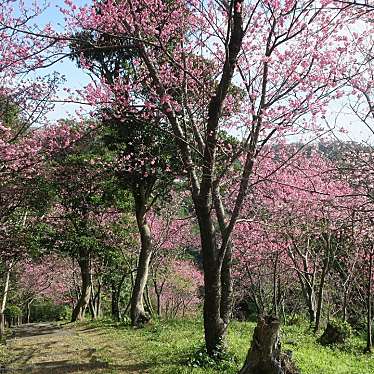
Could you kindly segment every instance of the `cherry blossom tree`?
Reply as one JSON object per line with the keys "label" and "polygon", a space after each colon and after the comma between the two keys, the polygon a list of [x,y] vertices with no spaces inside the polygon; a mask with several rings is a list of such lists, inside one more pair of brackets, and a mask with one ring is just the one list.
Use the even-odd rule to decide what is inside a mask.
{"label": "cherry blossom tree", "polygon": [[[220,345],[225,334],[231,308],[232,289],[230,275],[231,251],[230,237],[241,209],[255,161],[263,144],[276,134],[295,130],[298,124],[309,128],[325,110],[330,100],[339,95],[345,72],[351,61],[347,51],[354,48],[346,38],[341,38],[340,30],[356,21],[365,11],[359,7],[343,5],[333,1],[323,2],[318,7],[314,1],[303,3],[292,1],[283,3],[269,1],[244,3],[236,0],[228,4],[215,3],[203,4],[182,1],[171,4],[136,1],[121,3],[109,1],[78,9],[74,5],[66,13],[70,16],[72,29],[110,35],[110,39],[128,46],[136,52],[137,79],[118,80],[113,84],[104,80],[101,90],[109,100],[113,100],[113,92],[120,92],[127,109],[139,104],[138,96],[146,82],[150,93],[142,104],[158,111],[168,123],[173,134],[187,173],[200,230],[202,251],[204,259],[205,300],[204,312],[205,334],[208,352],[213,353]],[[239,156],[243,158],[241,184],[235,199],[234,209],[228,214],[224,208],[221,196],[221,179]],[[238,150],[226,151],[226,162],[217,164],[220,147],[220,131],[225,128],[240,128],[245,132]],[[230,93],[233,82],[238,82],[242,93],[240,98]],[[220,223],[218,233],[213,225],[216,220]],[[202,77],[212,77],[208,82]],[[171,52],[170,45],[176,46]],[[172,17],[173,23],[167,21]]]}
{"label": "cherry blossom tree", "polygon": [[51,299],[54,303],[59,304],[69,303],[71,291],[69,288],[71,286],[72,270],[70,264],[63,258],[58,258],[55,254],[41,258],[40,260],[24,259],[18,266],[18,270],[19,274],[18,285],[25,294],[21,296],[24,300],[26,307],[26,320],[28,324],[30,321],[30,308],[33,301],[38,298],[46,298]]}
{"label": "cherry blossom tree", "polygon": [[[352,74],[351,68],[361,43],[346,35],[349,28],[366,19],[370,7],[367,3],[331,0],[315,1],[281,1],[265,0],[255,1],[206,2],[178,0],[171,3],[148,0],[133,0],[124,2],[110,1],[97,2],[78,8],[74,2],[66,1],[68,8],[63,10],[69,23],[69,31],[60,37],[50,30],[33,30],[13,15],[8,6],[2,12],[3,33],[8,42],[12,33],[29,36],[39,51],[64,41],[73,42],[77,33],[96,36],[87,40],[86,51],[108,50],[116,53],[130,51],[134,57],[131,67],[135,74],[115,77],[112,81],[104,76],[87,87],[83,94],[85,100],[102,109],[109,109],[120,102],[121,115],[140,111],[147,120],[150,112],[160,120],[154,125],[171,135],[186,173],[199,227],[203,260],[205,296],[204,303],[204,325],[207,350],[210,355],[222,349],[230,316],[232,297],[231,263],[232,259],[232,234],[242,209],[256,162],[274,137],[316,128],[319,120],[326,113],[329,103],[343,95],[345,82]],[[239,184],[229,209],[223,198],[224,189],[223,180],[236,167],[240,168]],[[40,65],[50,62],[36,55],[21,57],[30,67],[35,59]],[[226,142],[224,134],[228,131],[240,132],[237,142]],[[90,72],[90,61],[82,53],[81,66]],[[251,372],[248,367],[243,372]]]}

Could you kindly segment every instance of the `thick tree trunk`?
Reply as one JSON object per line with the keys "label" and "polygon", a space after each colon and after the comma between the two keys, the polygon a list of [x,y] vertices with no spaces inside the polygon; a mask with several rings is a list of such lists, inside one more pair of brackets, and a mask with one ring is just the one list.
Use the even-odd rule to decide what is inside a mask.
{"label": "thick tree trunk", "polygon": [[260,316],[256,327],[254,331],[251,346],[249,350],[243,367],[238,374],[295,374],[299,372],[292,363],[290,358],[286,355],[281,354],[281,345],[279,336],[280,322],[278,318],[271,316]]}
{"label": "thick tree trunk", "polygon": [[365,352],[370,353],[372,352],[372,288],[373,266],[373,260],[374,254],[372,250],[371,249],[369,256],[369,267],[367,295],[367,344],[365,350]]}
{"label": "thick tree trunk", "polygon": [[151,317],[145,312],[143,300],[145,287],[148,279],[149,267],[152,254],[151,232],[146,220],[145,213],[145,199],[138,194],[134,193],[137,223],[141,241],[141,245],[135,281],[132,293],[131,301],[130,314],[131,322],[133,326],[139,326],[149,321]]}
{"label": "thick tree trunk", "polygon": [[78,261],[80,267],[82,284],[81,287],[81,293],[77,304],[73,310],[72,315],[71,321],[73,322],[83,320],[86,309],[90,301],[91,287],[90,261],[89,253],[85,252],[81,254],[80,258]]}
{"label": "thick tree trunk", "polygon": [[154,311],[151,299],[149,293],[149,289],[148,284],[146,284],[144,292],[144,302],[146,307],[146,311],[150,314],[148,315],[153,315],[154,313]]}
{"label": "thick tree trunk", "polygon": [[206,349],[209,355],[214,355],[224,350],[226,330],[227,326],[224,321],[221,314],[221,294],[222,290],[221,285],[222,277],[221,270],[222,268],[219,262],[217,251],[216,234],[209,209],[201,208],[199,212],[198,218],[202,248],[204,275],[204,292],[205,290],[203,312]]}

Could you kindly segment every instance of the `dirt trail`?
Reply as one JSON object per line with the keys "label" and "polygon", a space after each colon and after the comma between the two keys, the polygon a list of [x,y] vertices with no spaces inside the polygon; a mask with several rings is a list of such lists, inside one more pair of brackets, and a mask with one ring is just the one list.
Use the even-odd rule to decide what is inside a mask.
{"label": "dirt trail", "polygon": [[102,356],[99,352],[103,344],[108,343],[104,336],[100,336],[99,332],[92,329],[76,328],[72,326],[68,327],[60,327],[51,323],[39,323],[35,324],[28,324],[20,326],[14,329],[14,336],[8,340],[7,345],[11,358],[5,368],[0,368],[0,373],[56,374],[65,373],[146,373],[149,371],[140,369],[131,359],[131,357],[126,358],[121,355],[121,363],[117,362],[109,363],[110,360],[103,360]]}

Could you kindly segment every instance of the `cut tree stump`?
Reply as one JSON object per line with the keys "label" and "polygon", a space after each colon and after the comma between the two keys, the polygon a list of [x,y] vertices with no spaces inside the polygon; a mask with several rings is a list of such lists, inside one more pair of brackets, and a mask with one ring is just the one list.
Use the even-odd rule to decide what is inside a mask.
{"label": "cut tree stump", "polygon": [[258,319],[257,325],[254,331],[251,346],[249,350],[243,367],[238,374],[299,374],[298,370],[292,361],[292,352],[285,353],[281,353],[281,346],[279,334],[280,328],[280,322],[278,318],[271,316],[265,316],[261,315]]}

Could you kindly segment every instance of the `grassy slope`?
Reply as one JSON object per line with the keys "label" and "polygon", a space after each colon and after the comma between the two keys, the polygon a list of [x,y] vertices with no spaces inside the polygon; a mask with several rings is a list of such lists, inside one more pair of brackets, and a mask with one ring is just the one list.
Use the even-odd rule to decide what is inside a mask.
{"label": "grassy slope", "polygon": [[[85,336],[93,347],[97,349],[95,354],[112,366],[120,365],[122,358],[130,354],[136,368],[139,372],[168,374],[177,373],[193,374],[204,373],[236,373],[239,366],[234,363],[224,369],[220,368],[197,368],[187,367],[184,363],[203,343],[202,337],[203,335],[201,322],[193,321],[170,321],[166,322],[155,322],[143,329],[135,330],[127,326],[120,326],[116,327],[108,323],[89,323],[78,328],[83,330],[91,329],[92,334]],[[351,339],[344,350],[324,348],[315,343],[315,337],[309,335],[303,327],[285,327],[282,334],[283,348],[292,350],[295,359],[303,374],[374,374],[374,357],[362,354],[364,343],[363,339],[355,338]],[[240,363],[243,362],[249,345],[249,341],[254,327],[254,323],[243,323],[235,322],[230,325],[229,340],[230,351],[238,357]],[[102,345],[102,339],[103,334],[112,344]]]}

